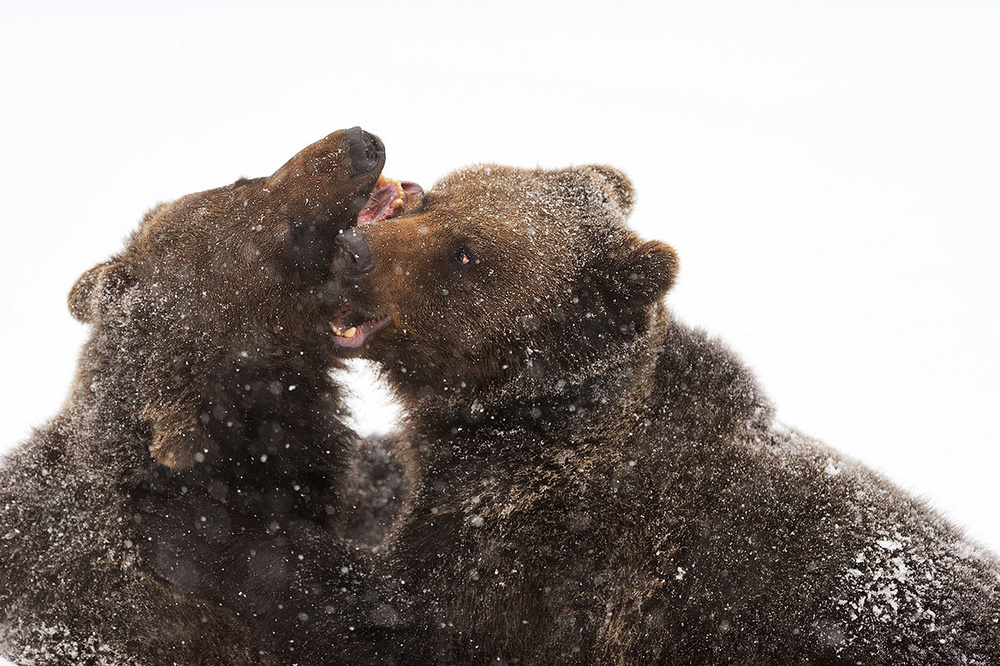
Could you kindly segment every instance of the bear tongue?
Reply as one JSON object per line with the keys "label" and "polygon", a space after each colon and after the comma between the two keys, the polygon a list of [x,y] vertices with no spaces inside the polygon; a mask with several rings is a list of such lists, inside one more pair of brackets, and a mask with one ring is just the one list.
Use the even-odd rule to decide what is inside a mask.
{"label": "bear tongue", "polygon": [[389,218],[403,211],[409,201],[414,197],[423,193],[422,188],[415,183],[404,181],[396,181],[380,175],[378,183],[367,204],[358,217],[358,225],[376,222]]}

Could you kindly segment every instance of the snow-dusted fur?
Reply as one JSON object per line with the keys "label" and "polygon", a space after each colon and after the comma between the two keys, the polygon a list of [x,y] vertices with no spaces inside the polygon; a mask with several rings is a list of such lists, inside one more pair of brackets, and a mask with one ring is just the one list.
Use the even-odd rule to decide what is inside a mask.
{"label": "snow-dusted fur", "polygon": [[407,410],[406,447],[399,450],[416,482],[406,512],[374,555],[346,548],[303,520],[281,520],[282,543],[245,531],[222,550],[213,533],[189,528],[194,516],[175,521],[160,502],[156,534],[172,530],[186,551],[171,566],[204,570],[203,591],[243,611],[270,641],[296,646],[298,663],[779,665],[784,664],[1000,664],[1000,564],[932,510],[855,461],[779,424],[751,374],[722,344],[674,320],[661,298],[673,282],[677,258],[662,242],[644,242],[623,224],[633,201],[628,179],[608,166],[552,171],[481,167],[458,171],[437,185],[417,213],[367,227],[363,234],[384,269],[360,280],[350,298],[357,308],[394,316],[395,324],[372,341],[364,354],[380,363]]}
{"label": "snow-dusted fur", "polygon": [[[387,258],[397,275],[429,274],[437,289],[384,272],[361,280],[359,301],[394,311],[399,325],[373,344],[368,355],[382,362],[407,407],[411,440],[420,454],[421,473],[413,507],[391,540],[395,569],[415,598],[416,654],[429,661],[534,663],[723,664],[1000,664],[1000,564],[930,509],[863,466],[779,424],[751,374],[719,343],[675,321],[659,299],[672,283],[676,264],[668,246],[639,240],[623,223],[632,206],[631,186],[622,174],[602,166],[550,172],[484,167],[458,172],[436,186],[422,215],[378,224],[364,233],[375,256]],[[448,362],[430,369],[426,349]],[[457,247],[472,263],[453,263]]]}
{"label": "snow-dusted fur", "polygon": [[428,662],[485,663],[497,656],[508,663],[689,664],[1000,664],[1000,569],[994,558],[970,542],[932,510],[856,462],[773,421],[769,407],[747,371],[719,343],[670,319],[659,307],[647,335],[615,350],[616,361],[590,364],[587,372],[527,374],[506,388],[543,384],[549,387],[480,399],[474,425],[467,408],[456,403],[451,414],[436,411],[415,418],[412,427],[427,455],[413,513],[394,539],[395,565],[417,597],[415,616],[431,618],[417,633],[415,653]]}
{"label": "snow-dusted fur", "polygon": [[378,139],[356,128],[335,133],[300,152],[274,175],[192,195],[151,210],[119,255],[85,273],[70,294],[70,308],[75,317],[92,325],[92,333],[81,354],[76,378],[63,411],[8,456],[0,470],[0,653],[23,666],[52,665],[267,664],[273,659],[262,652],[256,634],[235,613],[193,595],[197,581],[180,574],[168,580],[153,574],[156,560],[169,556],[170,544],[150,541],[141,532],[133,509],[141,497],[168,496],[183,506],[195,488],[211,496],[221,510],[211,516],[220,531],[234,521],[267,525],[277,516],[290,515],[332,531],[343,517],[338,490],[354,435],[342,421],[339,388],[328,376],[338,357],[327,327],[340,305],[340,281],[331,268],[344,257],[339,233],[354,223],[381,170],[385,154]]}

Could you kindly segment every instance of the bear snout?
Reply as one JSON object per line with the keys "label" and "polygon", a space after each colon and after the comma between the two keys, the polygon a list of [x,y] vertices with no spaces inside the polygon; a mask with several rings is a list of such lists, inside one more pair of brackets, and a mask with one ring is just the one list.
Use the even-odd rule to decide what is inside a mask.
{"label": "bear snout", "polygon": [[356,126],[347,130],[345,138],[351,162],[354,169],[354,177],[359,177],[367,175],[380,168],[385,156],[385,149],[381,139]]}
{"label": "bear snout", "polygon": [[367,243],[357,232],[353,227],[339,233],[337,237],[333,265],[336,272],[343,276],[351,278],[361,277],[374,271],[375,266],[371,258],[371,251]]}

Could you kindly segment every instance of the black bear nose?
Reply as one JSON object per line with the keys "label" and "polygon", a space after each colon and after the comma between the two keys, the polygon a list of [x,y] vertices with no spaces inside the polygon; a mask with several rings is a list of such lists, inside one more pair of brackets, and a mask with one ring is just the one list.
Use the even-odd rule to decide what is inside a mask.
{"label": "black bear nose", "polygon": [[346,130],[346,141],[352,165],[355,172],[354,177],[364,176],[380,168],[380,164],[384,162],[385,150],[384,145],[378,137],[363,130],[357,126]]}
{"label": "black bear nose", "polygon": [[337,239],[337,246],[333,261],[334,270],[339,274],[346,277],[357,278],[372,272],[375,268],[371,258],[371,252],[369,246],[353,227],[338,234]]}

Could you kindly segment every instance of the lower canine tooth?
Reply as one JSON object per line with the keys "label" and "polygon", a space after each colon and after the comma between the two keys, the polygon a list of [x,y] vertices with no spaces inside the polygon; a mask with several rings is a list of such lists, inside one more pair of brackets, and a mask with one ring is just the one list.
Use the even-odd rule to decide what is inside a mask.
{"label": "lower canine tooth", "polygon": [[347,338],[352,338],[356,335],[357,329],[356,327],[352,327],[339,334]]}

